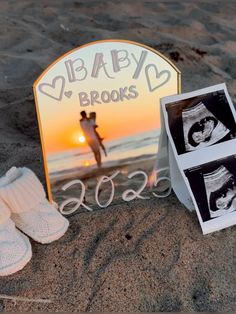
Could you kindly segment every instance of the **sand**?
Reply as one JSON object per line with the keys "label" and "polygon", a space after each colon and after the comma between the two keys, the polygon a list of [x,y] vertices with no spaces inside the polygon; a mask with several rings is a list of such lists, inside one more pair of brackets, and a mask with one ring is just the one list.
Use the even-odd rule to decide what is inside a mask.
{"label": "sand", "polygon": [[[49,245],[41,245],[32,241],[33,251],[33,259],[22,271],[12,276],[0,279],[0,294],[9,296],[26,298],[26,300],[7,300],[0,297],[0,309],[7,311],[201,311],[235,311],[236,291],[235,263],[236,253],[236,228],[234,227],[203,237],[195,212],[189,213],[172,194],[168,199],[139,200],[90,213],[83,210],[69,217],[70,227],[66,235],[58,241]],[[0,72],[0,171],[1,175],[13,165],[30,167],[44,181],[42,158],[32,90],[33,81],[38,77],[48,64],[67,51],[90,41],[111,38],[127,39],[137,41],[155,48],[171,59],[182,72],[182,88],[185,92],[226,81],[232,100],[236,102],[236,67],[235,19],[236,9],[235,1],[160,1],[128,0],[119,2],[99,0],[88,1],[52,0],[37,1],[29,0],[1,0],[0,7]],[[41,299],[47,299],[52,303],[43,303]]]}

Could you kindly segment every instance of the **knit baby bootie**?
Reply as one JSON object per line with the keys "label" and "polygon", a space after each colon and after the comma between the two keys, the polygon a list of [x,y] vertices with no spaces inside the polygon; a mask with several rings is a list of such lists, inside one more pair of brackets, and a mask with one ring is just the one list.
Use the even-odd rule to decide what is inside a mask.
{"label": "knit baby bootie", "polygon": [[53,205],[48,202],[44,189],[36,175],[29,169],[24,167],[22,168],[18,168],[12,167],[1,180],[6,182],[1,187],[0,183],[0,198],[9,206],[11,213],[11,217],[17,227],[26,234],[36,241],[42,243],[50,243],[62,237],[67,230],[69,225],[68,220],[59,213]]}
{"label": "knit baby bootie", "polygon": [[32,256],[32,252],[31,245],[28,238],[23,234],[15,228],[15,224],[10,218],[10,212],[4,202],[0,200],[0,276],[6,276],[14,273],[20,270],[28,263]]}

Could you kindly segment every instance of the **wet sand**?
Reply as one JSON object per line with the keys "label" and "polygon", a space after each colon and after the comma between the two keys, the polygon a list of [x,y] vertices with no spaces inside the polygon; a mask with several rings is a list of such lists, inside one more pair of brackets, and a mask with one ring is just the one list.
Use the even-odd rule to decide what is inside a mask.
{"label": "wet sand", "polygon": [[[82,210],[69,217],[70,227],[66,235],[58,241],[49,245],[41,245],[32,241],[33,257],[30,263],[20,272],[12,276],[0,279],[0,295],[24,297],[26,301],[0,299],[0,309],[7,311],[181,311],[235,311],[236,283],[235,269],[236,247],[236,228],[234,227],[209,235],[203,236],[195,213],[188,212],[173,194],[167,199],[138,200],[92,212]],[[37,173],[41,180],[45,183],[40,143],[32,90],[33,82],[49,64],[62,54],[73,48],[94,40],[113,38],[127,39],[137,41],[155,48],[173,61],[182,73],[182,90],[185,92],[219,83],[225,82],[235,104],[236,98],[236,49],[235,36],[236,22],[235,18],[236,8],[234,1],[214,1],[209,0],[193,2],[128,0],[121,2],[98,0],[87,1],[53,0],[34,1],[30,0],[2,0],[0,4],[0,42],[1,68],[0,85],[0,175],[4,174],[11,166],[27,166]],[[48,299],[52,303],[42,303],[40,299]]]}

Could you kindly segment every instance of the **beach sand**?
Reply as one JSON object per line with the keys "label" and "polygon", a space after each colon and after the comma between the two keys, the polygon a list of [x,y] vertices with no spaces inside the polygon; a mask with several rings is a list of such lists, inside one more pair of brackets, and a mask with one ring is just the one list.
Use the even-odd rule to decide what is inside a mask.
{"label": "beach sand", "polygon": [[[50,245],[41,245],[32,241],[33,257],[30,263],[20,272],[12,276],[0,279],[0,298],[0,310],[5,311],[188,311],[235,311],[236,291],[235,263],[236,253],[236,228],[232,227],[203,237],[195,212],[189,213],[173,194],[165,199],[137,200],[92,212],[81,210],[70,216],[70,228],[63,238]],[[236,103],[236,39],[235,1],[149,1],[139,0],[135,1],[73,0],[44,0],[40,1],[26,0],[1,0],[0,7],[0,72],[0,176],[12,166],[28,166],[45,182],[40,142],[32,90],[32,83],[52,61],[69,50],[91,41],[112,38],[133,40],[153,47],[172,60],[182,72],[182,91],[186,92],[226,81],[231,97]]]}

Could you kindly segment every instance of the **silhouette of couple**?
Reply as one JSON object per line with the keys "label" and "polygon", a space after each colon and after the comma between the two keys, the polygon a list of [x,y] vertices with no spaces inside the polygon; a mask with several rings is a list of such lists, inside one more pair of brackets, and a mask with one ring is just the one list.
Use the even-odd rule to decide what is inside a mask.
{"label": "silhouette of couple", "polygon": [[80,114],[82,118],[80,120],[80,125],[85,137],[87,142],[91,149],[93,153],[98,166],[99,167],[101,167],[101,154],[100,150],[101,148],[104,152],[105,156],[107,156],[106,150],[105,147],[102,142],[104,140],[100,136],[96,129],[97,129],[96,120],[96,112],[91,112],[88,118],[86,111],[81,111]]}

